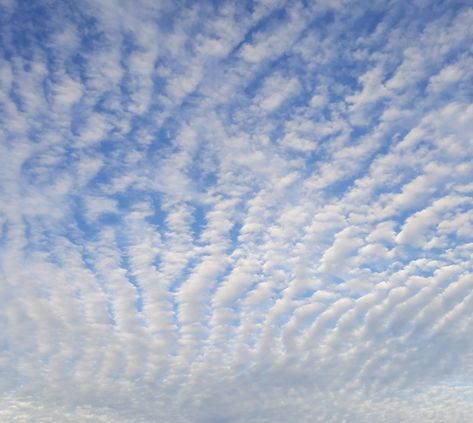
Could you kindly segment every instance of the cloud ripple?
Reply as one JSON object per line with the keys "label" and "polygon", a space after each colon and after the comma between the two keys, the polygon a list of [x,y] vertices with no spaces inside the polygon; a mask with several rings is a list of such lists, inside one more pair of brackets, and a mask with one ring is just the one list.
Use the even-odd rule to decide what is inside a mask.
{"label": "cloud ripple", "polygon": [[281,1],[176,3],[171,1],[56,2],[11,0],[1,2],[0,119],[0,420],[26,422],[248,422],[468,422],[473,411],[473,213],[472,9],[462,1],[324,2]]}

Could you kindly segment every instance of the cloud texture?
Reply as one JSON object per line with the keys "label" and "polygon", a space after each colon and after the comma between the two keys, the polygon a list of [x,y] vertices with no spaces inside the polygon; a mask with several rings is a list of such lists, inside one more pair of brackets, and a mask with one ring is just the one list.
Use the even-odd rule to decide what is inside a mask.
{"label": "cloud texture", "polygon": [[0,420],[7,422],[202,423],[369,422],[469,422],[473,413],[473,55],[473,10],[465,1],[198,1],[4,1],[0,4]]}

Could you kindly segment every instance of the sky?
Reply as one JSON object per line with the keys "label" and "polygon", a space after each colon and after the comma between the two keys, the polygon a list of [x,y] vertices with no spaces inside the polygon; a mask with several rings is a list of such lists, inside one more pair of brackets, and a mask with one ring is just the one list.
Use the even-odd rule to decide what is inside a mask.
{"label": "sky", "polygon": [[473,10],[470,1],[414,0],[231,0],[227,1],[143,0],[0,0],[0,421],[27,423],[372,423],[468,423],[473,413]]}

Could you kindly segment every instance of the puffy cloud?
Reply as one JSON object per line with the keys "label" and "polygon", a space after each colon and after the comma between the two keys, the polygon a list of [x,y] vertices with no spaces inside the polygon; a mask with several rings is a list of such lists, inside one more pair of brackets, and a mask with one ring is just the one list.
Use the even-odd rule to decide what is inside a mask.
{"label": "puffy cloud", "polygon": [[170,2],[78,2],[74,7],[9,1],[1,3],[0,127],[0,420],[26,422],[253,422],[468,422],[472,413],[473,344],[470,335],[473,318],[472,122],[471,81],[472,9],[460,2],[364,2],[234,1],[180,5]]}

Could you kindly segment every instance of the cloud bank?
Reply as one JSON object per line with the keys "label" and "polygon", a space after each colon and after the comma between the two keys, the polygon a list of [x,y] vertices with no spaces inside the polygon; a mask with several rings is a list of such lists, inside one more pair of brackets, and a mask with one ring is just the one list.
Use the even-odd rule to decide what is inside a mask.
{"label": "cloud bank", "polygon": [[0,4],[0,420],[24,422],[218,423],[349,422],[469,422],[473,413],[473,79],[473,9],[462,1],[199,1],[38,1],[8,0]]}

